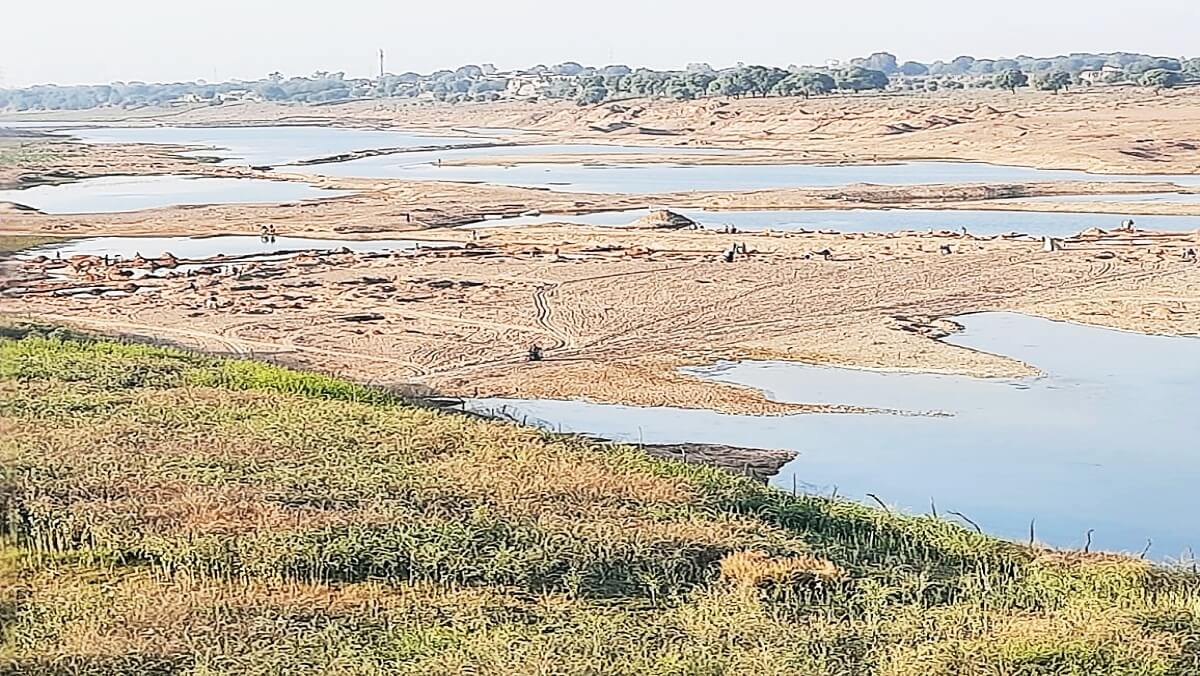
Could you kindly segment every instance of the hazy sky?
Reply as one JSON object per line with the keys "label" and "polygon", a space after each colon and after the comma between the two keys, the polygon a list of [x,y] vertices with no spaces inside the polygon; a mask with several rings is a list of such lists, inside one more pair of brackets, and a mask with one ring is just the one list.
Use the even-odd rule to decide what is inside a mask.
{"label": "hazy sky", "polygon": [[886,49],[903,59],[929,61],[964,54],[992,58],[1019,54],[1046,55],[1076,51],[1135,51],[1174,56],[1199,56],[1200,0],[871,0],[824,2],[797,0],[597,0],[575,3],[522,0],[442,0],[435,2],[367,0],[0,0],[0,87],[47,82],[70,83],[257,78],[275,70],[298,76],[318,70],[345,71],[348,76],[369,76],[377,69],[376,49],[385,48],[389,72],[422,71],[488,61],[502,68],[574,60],[593,65],[616,63],[678,68],[694,60],[720,67],[740,61],[778,65],[820,63]]}

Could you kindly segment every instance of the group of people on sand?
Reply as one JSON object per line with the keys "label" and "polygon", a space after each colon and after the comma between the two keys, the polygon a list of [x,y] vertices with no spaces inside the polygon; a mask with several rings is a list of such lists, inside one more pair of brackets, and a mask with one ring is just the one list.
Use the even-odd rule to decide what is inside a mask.
{"label": "group of people on sand", "polygon": [[276,240],[276,230],[274,224],[262,224],[260,227],[260,240],[264,243],[274,243]]}

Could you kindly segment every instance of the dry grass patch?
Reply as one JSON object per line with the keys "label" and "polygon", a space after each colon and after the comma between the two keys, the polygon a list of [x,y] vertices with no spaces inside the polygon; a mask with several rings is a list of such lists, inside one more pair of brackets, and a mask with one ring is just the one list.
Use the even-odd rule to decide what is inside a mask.
{"label": "dry grass patch", "polygon": [[640,452],[409,405],[384,391],[284,369],[71,336],[0,338],[0,674],[486,673],[491,674],[964,674],[1200,674],[1200,580],[1193,572],[1120,557],[1048,553],[980,535],[932,517],[908,517],[826,497],[792,496],[713,469],[651,459]]}
{"label": "dry grass patch", "polygon": [[427,468],[430,473],[455,486],[466,495],[501,506],[515,513],[530,515],[552,510],[559,513],[580,515],[593,514],[598,510],[642,510],[651,506],[686,505],[696,499],[695,487],[682,478],[653,474],[600,450],[585,452],[560,444],[554,445],[530,443],[531,439],[524,439],[522,444],[480,448],[469,454],[450,456],[434,462]]}
{"label": "dry grass patch", "polygon": [[721,576],[739,585],[763,588],[793,586],[810,586],[832,581],[844,574],[836,565],[826,559],[814,556],[803,555],[791,556],[772,556],[761,551],[749,550],[741,550],[728,555],[721,560],[720,567]]}

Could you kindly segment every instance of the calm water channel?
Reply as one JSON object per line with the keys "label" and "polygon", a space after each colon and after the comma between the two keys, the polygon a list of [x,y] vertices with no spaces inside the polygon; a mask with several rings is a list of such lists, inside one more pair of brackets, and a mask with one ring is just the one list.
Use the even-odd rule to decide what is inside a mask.
{"label": "calm water channel", "polygon": [[[1158,181],[1175,183],[1182,186],[1200,186],[1200,175],[1131,175],[1098,174],[1069,170],[1051,170],[970,162],[925,161],[881,165],[741,164],[694,165],[667,163],[623,164],[530,162],[502,165],[451,166],[427,162],[403,155],[391,155],[309,167],[308,172],[331,176],[487,183],[575,192],[647,194],[686,191],[725,191],[801,187],[832,187],[861,183],[892,185],[993,182],[1100,181]],[[443,153],[438,156],[444,160],[452,159],[452,155]]]}
{"label": "calm water channel", "polygon": [[444,135],[406,131],[360,129],[320,126],[263,126],[259,127],[129,127],[73,129],[64,133],[88,143],[98,144],[139,143],[196,146],[196,150],[186,151],[184,155],[218,157],[230,164],[275,165],[369,149],[457,145],[487,141],[477,137]]}
{"label": "calm water channel", "polygon": [[782,488],[837,494],[868,502],[868,492],[906,511],[927,512],[932,498],[943,515],[949,510],[962,512],[989,532],[1014,539],[1025,540],[1033,519],[1038,540],[1062,547],[1081,547],[1088,529],[1094,529],[1094,548],[1140,552],[1150,538],[1152,558],[1175,558],[1200,545],[1200,524],[1194,518],[1200,474],[1200,419],[1195,412],[1200,383],[1200,339],[1141,335],[1008,313],[983,313],[958,318],[967,330],[947,340],[956,345],[1006,355],[1037,366],[1044,376],[1013,380],[872,371],[770,362],[729,363],[690,371],[701,377],[756,388],[781,401],[847,404],[921,412],[944,411],[950,416],[871,414],[813,414],[772,417],[728,415],[705,410],[625,407],[569,401],[480,400],[471,404],[479,410],[505,410],[553,428],[650,443],[702,442],[798,450],[799,456],[772,481]]}
{"label": "calm water channel", "polygon": [[269,204],[346,196],[353,192],[324,189],[298,182],[237,178],[209,178],[163,175],[159,176],[118,176],[86,179],[70,183],[38,186],[19,190],[0,190],[0,202],[15,202],[52,214],[116,213],[179,205],[236,204]]}

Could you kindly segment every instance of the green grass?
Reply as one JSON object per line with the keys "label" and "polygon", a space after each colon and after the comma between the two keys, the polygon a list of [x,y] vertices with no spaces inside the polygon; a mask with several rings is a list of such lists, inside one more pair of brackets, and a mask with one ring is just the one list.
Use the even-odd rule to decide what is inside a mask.
{"label": "green grass", "polygon": [[0,139],[0,166],[20,166],[30,164],[48,164],[54,161],[59,154],[42,143],[31,143],[26,139],[21,140],[15,139]]}
{"label": "green grass", "polygon": [[66,240],[67,238],[51,236],[33,235],[0,235],[0,256],[23,250],[24,249],[58,243]]}
{"label": "green grass", "polygon": [[789,495],[719,471],[652,459],[631,448],[613,448],[507,424],[416,407],[382,390],[254,362],[224,360],[160,348],[103,341],[58,331],[20,329],[0,338],[0,504],[4,526],[0,551],[0,673],[728,674],[1200,674],[1200,588],[1195,574],[1125,558],[1047,553],[983,536],[932,517],[895,515],[840,500]]}

